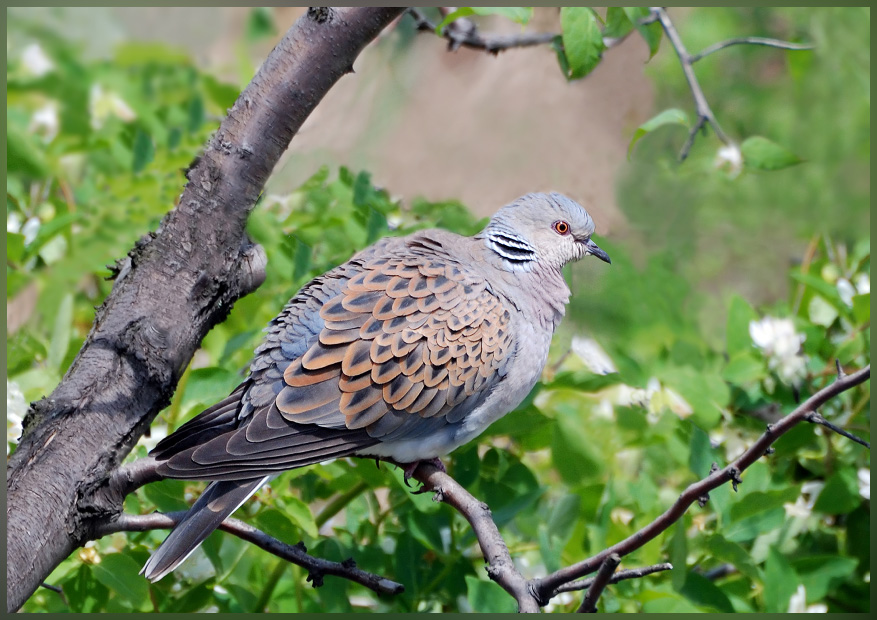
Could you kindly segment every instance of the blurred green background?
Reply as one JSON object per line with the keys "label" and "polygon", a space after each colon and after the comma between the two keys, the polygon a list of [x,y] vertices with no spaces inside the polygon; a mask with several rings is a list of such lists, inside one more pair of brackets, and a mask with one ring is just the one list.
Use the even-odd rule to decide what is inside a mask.
{"label": "blurred green background", "polygon": [[[300,286],[380,237],[435,225],[471,235],[497,207],[527,191],[558,189],[584,203],[597,221],[599,243],[613,258],[611,268],[586,259],[568,271],[573,297],[542,381],[526,403],[449,459],[450,472],[491,507],[523,571],[537,576],[583,558],[625,537],[660,514],[687,484],[738,455],[771,420],[832,379],[835,358],[852,370],[870,362],[870,10],[865,8],[700,9],[670,10],[690,52],[738,35],[768,36],[814,43],[813,52],[738,45],[702,59],[695,69],[718,120],[735,141],[762,135],[797,155],[804,163],[772,172],[717,166],[720,144],[711,133],[698,137],[686,162],[676,161],[687,130],[662,126],[626,150],[636,128],[665,108],[694,111],[677,58],[665,40],[655,58],[636,35],[610,51],[591,76],[567,83],[550,48],[506,51],[497,58],[470,49],[448,54],[442,41],[404,18],[370,46],[297,135],[249,220],[249,231],[269,254],[268,279],[207,336],[172,400],[134,455],[237,385],[264,326]],[[51,392],[86,338],[96,307],[111,290],[108,267],[158,223],[183,190],[184,171],[299,9],[22,9],[7,11],[7,449],[13,451],[27,403]],[[65,561],[48,580],[65,594],[40,590],[24,608],[29,611],[196,611],[507,610],[512,600],[488,579],[468,525],[450,509],[409,493],[394,470],[346,460],[287,473],[241,510],[245,519],[290,543],[303,539],[314,554],[339,560],[352,555],[360,567],[405,582],[407,593],[390,601],[339,579],[313,590],[302,572],[223,534],[214,534],[185,567],[152,586],[135,574],[164,532],[105,537]],[[678,527],[624,560],[623,569],[671,559],[675,571],[613,586],[600,598],[602,611],[789,611],[815,604],[831,611],[869,611],[869,451],[809,426],[797,428],[777,444],[777,453],[747,470],[738,494],[719,488],[705,509],[691,509]],[[822,414],[869,440],[870,392],[868,384],[833,401]],[[147,487],[127,500],[131,512],[180,509],[200,485],[169,481]],[[558,31],[558,10],[537,8],[527,30]],[[485,31],[520,32],[520,26],[494,17],[478,21]],[[553,599],[552,610],[574,610],[579,601],[570,595]]]}

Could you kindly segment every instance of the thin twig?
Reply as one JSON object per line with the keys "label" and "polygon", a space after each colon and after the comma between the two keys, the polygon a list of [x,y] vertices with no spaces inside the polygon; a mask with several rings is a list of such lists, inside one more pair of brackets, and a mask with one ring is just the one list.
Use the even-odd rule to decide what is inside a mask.
{"label": "thin twig", "polygon": [[729,563],[725,563],[704,573],[703,576],[710,581],[714,581],[720,579],[729,575],[736,574],[738,571],[737,567]]}
{"label": "thin twig", "polygon": [[725,468],[714,471],[704,479],[689,485],[674,504],[656,519],[631,536],[588,559],[561,569],[541,579],[531,580],[531,589],[540,601],[564,584],[589,574],[596,570],[610,554],[617,553],[622,557],[641,547],[666,530],[682,516],[693,503],[714,489],[730,481],[735,487],[741,483],[740,473],[767,453],[777,439],[805,419],[809,413],[816,410],[832,398],[870,379],[870,365],[854,373],[849,374],[820,390],[789,414],[773,425],[769,424],[765,433],[748,449]]}
{"label": "thin twig", "polygon": [[829,422],[817,412],[814,411],[809,413],[805,417],[806,421],[823,426],[869,449],[870,449],[870,443]]}
{"label": "thin twig", "polygon": [[44,588],[56,593],[60,596],[62,601],[65,605],[69,605],[66,597],[61,587],[50,584],[44,582],[39,585]]}
{"label": "thin twig", "polygon": [[609,584],[615,570],[622,560],[619,555],[613,553],[606,557],[582,601],[582,602],[576,613],[596,613],[597,609],[596,604],[605,587]]}
{"label": "thin twig", "polygon": [[[672,570],[673,566],[671,563],[662,563],[637,569],[630,569],[619,571],[613,574],[608,584],[614,584],[626,580],[644,577],[662,571]],[[571,592],[583,590],[589,588],[594,581],[595,577],[583,579],[561,585],[551,594],[552,598],[557,595],[566,592]]]}
{"label": "thin twig", "polygon": [[[313,582],[314,587],[320,587],[324,576],[329,575],[340,577],[360,584],[379,594],[399,594],[404,591],[404,586],[381,576],[366,572],[356,567],[355,562],[351,559],[338,563],[310,556],[302,543],[295,545],[286,544],[235,518],[227,518],[218,528],[236,536],[284,560],[304,568],[309,571],[308,581]],[[121,531],[145,531],[159,529],[168,529],[176,525],[185,515],[186,511],[169,513],[155,513],[144,515],[122,514],[114,521],[103,524],[96,531],[98,537]]]}
{"label": "thin twig", "polygon": [[[453,26],[462,20],[457,20],[442,30],[442,36],[448,40],[449,48],[452,52],[461,46],[483,50],[495,55],[507,49],[542,45],[551,43],[558,34],[552,33],[522,33],[518,35],[498,35],[484,36],[479,33],[474,23],[469,20],[465,20],[464,25]],[[415,21],[415,25],[418,30],[435,32],[437,26],[432,22],[418,9],[412,7],[407,10]]]}
{"label": "thin twig", "polygon": [[697,132],[706,122],[711,126],[716,135],[723,144],[728,145],[733,143],[721,127],[714,115],[694,72],[692,64],[692,57],[687,50],[666,10],[661,7],[651,7],[652,14],[656,16],[673,48],[676,52],[694,100],[698,120],[690,132],[689,137],[679,155],[679,160],[684,161],[687,157]]}
{"label": "thin twig", "polygon": [[759,37],[739,37],[716,43],[695,54],[689,54],[666,10],[661,7],[650,7],[651,15],[638,23],[642,24],[659,21],[678,57],[694,100],[697,118],[679,155],[679,160],[684,161],[690,152],[697,133],[708,124],[722,143],[728,146],[733,145],[733,141],[728,137],[715,117],[694,72],[693,64],[709,54],[734,45],[743,44],[761,45],[791,50],[808,50],[814,47],[808,44],[798,44],[775,39]]}
{"label": "thin twig", "polygon": [[706,56],[722,49],[735,45],[745,44],[750,45],[758,45],[798,51],[805,50],[810,50],[815,47],[810,44],[799,44],[776,39],[759,37],[738,37],[719,42],[709,46],[700,52],[690,56],[690,62],[694,63]]}

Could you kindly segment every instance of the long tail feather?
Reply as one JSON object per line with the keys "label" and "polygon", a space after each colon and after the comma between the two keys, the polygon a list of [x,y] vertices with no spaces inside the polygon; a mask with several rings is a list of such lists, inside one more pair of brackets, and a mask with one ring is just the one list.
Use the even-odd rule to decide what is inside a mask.
{"label": "long tail feather", "polygon": [[141,570],[141,574],[154,583],[159,580],[177,567],[230,515],[235,511],[264,484],[272,477],[266,476],[258,479],[213,482],[199,498],[182,520],[176,525],[169,535],[152,555]]}

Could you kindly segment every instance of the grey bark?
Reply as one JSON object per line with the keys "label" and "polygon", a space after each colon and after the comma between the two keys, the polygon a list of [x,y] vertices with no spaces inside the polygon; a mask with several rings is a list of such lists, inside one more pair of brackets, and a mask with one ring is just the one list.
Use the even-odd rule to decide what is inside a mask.
{"label": "grey bark", "polygon": [[92,329],[70,368],[51,395],[33,404],[25,419],[22,440],[7,464],[7,609],[17,610],[59,563],[94,534],[97,525],[120,514],[122,495],[106,492],[106,481],[162,408],[168,404],[179,379],[206,332],[226,317],[236,299],[255,290],[264,279],[265,255],[261,248],[249,243],[244,230],[246,219],[273,168],[295,133],[333,84],[347,72],[364,46],[402,12],[403,8],[310,9],[285,35],[236,102],[188,174],[189,181],[177,207],[165,216],[157,231],[145,235],[121,262],[112,292],[97,310]]}

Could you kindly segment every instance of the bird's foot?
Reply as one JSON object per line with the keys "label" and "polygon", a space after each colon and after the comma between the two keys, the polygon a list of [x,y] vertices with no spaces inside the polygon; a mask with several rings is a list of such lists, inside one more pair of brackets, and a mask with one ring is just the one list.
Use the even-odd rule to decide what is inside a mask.
{"label": "bird's foot", "polygon": [[403,470],[403,479],[406,485],[410,487],[409,480],[413,475],[418,466],[423,463],[429,464],[435,467],[440,471],[444,473],[447,471],[442,461],[437,457],[432,459],[417,461],[405,464],[398,464]]}

